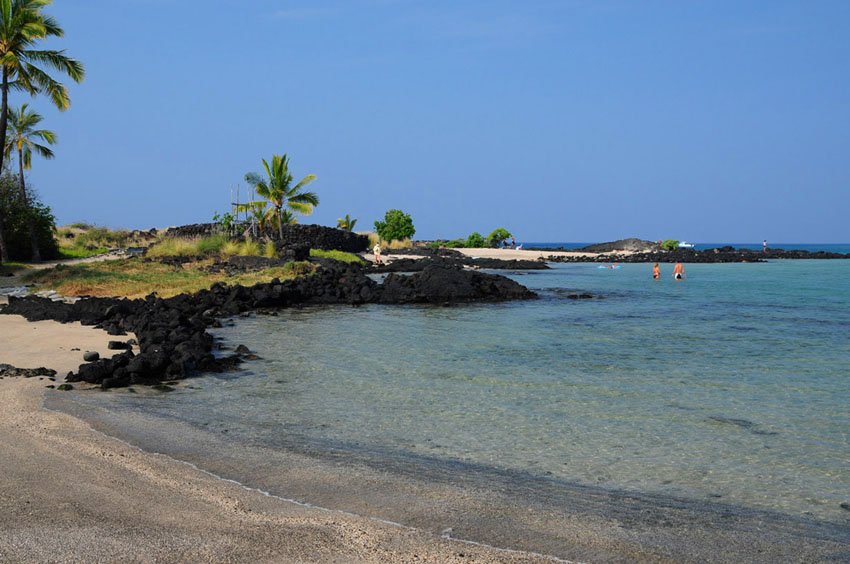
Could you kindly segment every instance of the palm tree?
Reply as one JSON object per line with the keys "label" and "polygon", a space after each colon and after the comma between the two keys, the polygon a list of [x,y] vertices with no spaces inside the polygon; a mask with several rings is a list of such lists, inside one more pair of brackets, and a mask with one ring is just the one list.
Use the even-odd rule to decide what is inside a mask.
{"label": "palm tree", "polygon": [[337,224],[339,229],[341,229],[349,231],[353,231],[354,227],[357,222],[357,219],[351,219],[349,214],[346,214],[344,218],[339,218]]}
{"label": "palm tree", "polygon": [[271,165],[263,158],[262,162],[268,178],[266,179],[255,173],[246,173],[245,180],[255,188],[257,194],[268,201],[277,220],[280,240],[283,240],[283,224],[293,222],[294,218],[292,212],[307,215],[311,214],[315,206],[319,205],[319,197],[313,192],[302,192],[303,188],[317,178],[314,174],[309,174],[293,185],[293,178],[288,167],[289,163],[288,156],[273,155]]}
{"label": "palm tree", "polygon": [[[49,37],[63,37],[64,31],[52,17],[40,11],[53,0],[0,0],[0,66],[2,70],[2,81],[0,85],[0,147],[6,147],[6,134],[9,111],[8,104],[9,89],[22,90],[32,95],[46,93],[58,109],[65,110],[70,106],[68,92],[65,86],[50,76],[42,67],[62,72],[76,82],[80,82],[84,77],[84,69],[81,63],[66,56],[63,50],[41,50],[33,48],[37,42]],[[0,216],[0,253],[4,259],[8,256]],[[0,150],[0,170],[3,169],[5,155]]]}
{"label": "palm tree", "polygon": [[[33,151],[50,160],[54,155],[51,149],[45,145],[40,144],[35,140],[40,140],[49,145],[56,143],[56,135],[51,131],[34,128],[44,119],[37,113],[28,111],[28,104],[23,104],[19,110],[10,110],[8,129],[4,154],[7,159],[13,150],[17,152],[19,167],[19,183],[21,200],[27,209],[29,205],[25,183],[24,171],[30,169]],[[34,218],[30,218],[29,230],[32,248],[32,261],[37,263],[41,260]]]}

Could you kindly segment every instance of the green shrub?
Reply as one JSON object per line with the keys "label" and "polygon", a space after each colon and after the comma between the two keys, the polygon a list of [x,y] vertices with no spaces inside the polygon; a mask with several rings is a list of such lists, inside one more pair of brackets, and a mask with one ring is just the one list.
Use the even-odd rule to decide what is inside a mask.
{"label": "green shrub", "polygon": [[678,249],[679,244],[679,240],[668,239],[662,242],[661,246],[664,250],[671,251]]}
{"label": "green shrub", "polygon": [[466,241],[466,247],[471,248],[480,248],[486,246],[486,242],[484,238],[481,234],[477,232],[472,232],[468,237]]}
{"label": "green shrub", "polygon": [[54,237],[55,219],[49,207],[42,204],[33,190],[27,189],[30,208],[25,207],[19,195],[18,177],[8,173],[0,176],[0,213],[3,219],[5,240],[10,256],[1,258],[6,262],[14,260],[30,260],[32,248],[29,229],[32,220],[35,228],[37,241],[42,259],[50,259],[59,257],[56,241]]}
{"label": "green shrub", "polygon": [[466,240],[462,239],[455,239],[451,240],[445,242],[445,246],[449,248],[466,248]]}
{"label": "green shrub", "polygon": [[401,240],[411,238],[415,233],[415,229],[410,215],[396,209],[391,209],[386,212],[384,221],[375,221],[374,226],[380,238],[386,241]]}
{"label": "green shrub", "polygon": [[337,250],[310,249],[310,256],[316,258],[322,258],[335,260],[347,263],[364,263],[363,259],[359,256],[353,253],[345,252]]}
{"label": "green shrub", "polygon": [[504,228],[497,228],[490,233],[487,237],[487,242],[488,246],[493,247],[500,247],[504,241],[512,237],[512,234]]}

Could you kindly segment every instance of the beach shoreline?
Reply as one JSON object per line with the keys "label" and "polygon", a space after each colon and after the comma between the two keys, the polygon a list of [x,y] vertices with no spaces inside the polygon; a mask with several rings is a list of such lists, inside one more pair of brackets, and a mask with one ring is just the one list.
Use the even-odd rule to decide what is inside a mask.
{"label": "beach shoreline", "polygon": [[[466,544],[424,531],[339,512],[301,506],[251,490],[165,456],[151,454],[96,431],[80,419],[43,407],[46,379],[3,378],[0,382],[0,402],[4,407],[0,417],[0,519],[0,561],[33,561],[64,560],[105,561],[150,559],[166,562],[193,560],[279,561],[442,562],[493,561],[508,562],[548,562],[547,557]],[[45,366],[61,372],[73,369],[81,349],[98,349],[106,355],[109,336],[101,330],[53,322],[28,322],[16,316],[0,315],[0,342],[38,341],[27,349],[4,350],[1,360],[22,367]],[[39,334],[35,340],[26,329]]]}
{"label": "beach shoreline", "polygon": [[[402,483],[386,481],[386,472],[342,474],[346,485],[332,487],[327,510],[305,507],[217,477],[231,477],[225,472],[208,473],[184,457],[156,455],[155,447],[141,450],[88,423],[88,419],[44,408],[44,380],[3,379],[0,383],[0,401],[9,408],[0,418],[0,432],[11,439],[0,448],[0,514],[0,527],[13,533],[0,541],[0,560],[46,560],[57,555],[93,560],[131,558],[143,551],[165,561],[206,559],[387,562],[416,560],[431,561],[536,562],[552,559],[529,552],[514,552],[511,541],[501,550],[445,538],[456,533],[417,517],[411,509],[388,517],[379,506],[366,510],[369,503],[357,490],[358,482],[398,486]],[[832,536],[820,539],[807,531],[785,535],[781,529],[758,532],[759,517],[745,519],[736,525],[720,517],[703,530],[684,512],[679,529],[664,526],[675,506],[657,508],[660,527],[624,515],[636,511],[627,497],[610,505],[614,518],[595,520],[580,512],[558,517],[559,533],[558,550],[548,550],[548,545],[522,547],[572,560],[691,561],[723,560],[728,557],[711,552],[719,541],[736,555],[755,561],[768,561],[793,553],[804,559],[835,554],[845,544]],[[15,344],[0,355],[0,361],[24,368],[49,367],[62,374],[77,368],[84,350],[96,350],[107,358],[109,335],[99,329],[47,321],[31,323],[18,316],[0,315],[0,342]],[[442,500],[440,506],[450,515],[460,505],[478,508],[482,515],[501,526],[508,515],[498,500],[488,506],[480,497],[465,498],[440,491],[433,482],[407,483],[412,500],[418,495]],[[292,475],[302,474],[293,487],[304,494],[291,497],[312,502],[317,483],[310,469],[296,458]],[[564,504],[567,509],[589,505],[594,496],[582,493]],[[520,517],[519,523],[548,523],[543,515]],[[324,483],[335,484],[340,475],[328,476]],[[95,390],[71,393],[102,393]]]}

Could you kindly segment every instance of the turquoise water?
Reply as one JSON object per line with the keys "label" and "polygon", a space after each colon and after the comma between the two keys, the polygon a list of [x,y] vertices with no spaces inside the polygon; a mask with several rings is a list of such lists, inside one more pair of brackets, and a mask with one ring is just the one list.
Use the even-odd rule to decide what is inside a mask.
{"label": "turquoise water", "polygon": [[[816,252],[820,251],[846,254],[850,253],[850,244],[836,244],[832,243],[828,244],[806,243],[777,243],[769,241],[769,246],[774,249],[793,250],[801,250],[811,252]],[[703,250],[731,246],[737,249],[741,249],[762,250],[762,241],[747,243],[710,243],[696,242],[694,248],[697,250]],[[522,244],[527,248],[554,248],[577,249],[597,243],[565,242],[555,243],[549,242],[545,243],[525,242]]]}
{"label": "turquoise water", "polygon": [[[775,261],[762,264],[686,265],[687,280],[674,282],[669,265],[662,265],[662,281],[651,280],[650,265],[628,264],[613,272],[590,264],[556,264],[552,270],[510,275],[541,294],[538,301],[436,308],[379,306],[289,309],[278,315],[243,318],[216,333],[228,346],[244,343],[263,357],[238,374],[192,380],[191,388],[158,397],[115,393],[90,400],[183,421],[207,429],[228,429],[230,440],[280,450],[299,443],[318,450],[332,445],[335,451],[467,463],[471,467],[515,471],[571,483],[769,510],[847,525],[850,513],[839,505],[850,501],[850,261]],[[565,295],[578,289],[598,296],[589,300],[569,300]]]}

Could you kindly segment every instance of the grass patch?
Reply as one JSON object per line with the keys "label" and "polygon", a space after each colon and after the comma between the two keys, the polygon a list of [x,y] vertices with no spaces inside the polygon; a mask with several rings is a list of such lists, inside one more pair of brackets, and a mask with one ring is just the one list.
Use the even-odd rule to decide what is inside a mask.
{"label": "grass patch", "polygon": [[0,264],[0,276],[7,276],[13,274],[17,271],[27,268],[28,265],[26,263],[14,262],[7,262]]}
{"label": "grass patch", "polygon": [[172,238],[165,238],[148,249],[146,255],[153,258],[183,256],[193,257],[200,256],[199,247],[200,240],[194,239]]}
{"label": "grass patch", "polygon": [[350,263],[364,263],[365,261],[359,256],[353,253],[334,250],[310,249],[310,257],[336,260],[341,262]]}
{"label": "grass patch", "polygon": [[232,256],[265,256],[272,258],[276,256],[276,251],[273,244],[267,243],[262,245],[256,241],[238,241],[230,240],[226,235],[213,235],[201,238],[183,238],[171,237],[163,239],[148,249],[147,256],[154,258],[161,257],[207,257],[215,255],[224,258],[228,258]]}
{"label": "grass patch", "polygon": [[86,258],[104,253],[113,248],[123,248],[139,242],[134,240],[132,233],[127,230],[114,230],[103,227],[97,227],[83,222],[79,222],[64,226],[56,229],[56,238],[61,258],[70,259]]}
{"label": "grass patch", "polygon": [[409,249],[413,247],[413,243],[411,239],[408,238],[401,240],[386,241],[380,238],[377,233],[371,232],[367,234],[369,241],[369,249],[371,250],[376,243],[380,243],[382,250],[396,250]]}
{"label": "grass patch", "polygon": [[74,259],[87,258],[108,252],[108,249],[104,247],[97,247],[90,249],[82,247],[75,247],[59,247],[59,254],[61,259]]}
{"label": "grass patch", "polygon": [[63,295],[70,296],[122,297],[137,298],[156,292],[161,298],[208,288],[216,282],[249,285],[270,281],[275,278],[286,280],[309,274],[315,271],[316,265],[304,262],[292,262],[282,266],[236,276],[229,276],[224,273],[211,273],[200,270],[211,261],[200,261],[180,266],[171,266],[156,262],[147,262],[134,258],[69,266],[60,265],[52,269],[33,272],[26,276],[27,281],[37,284],[37,289],[52,289]]}

